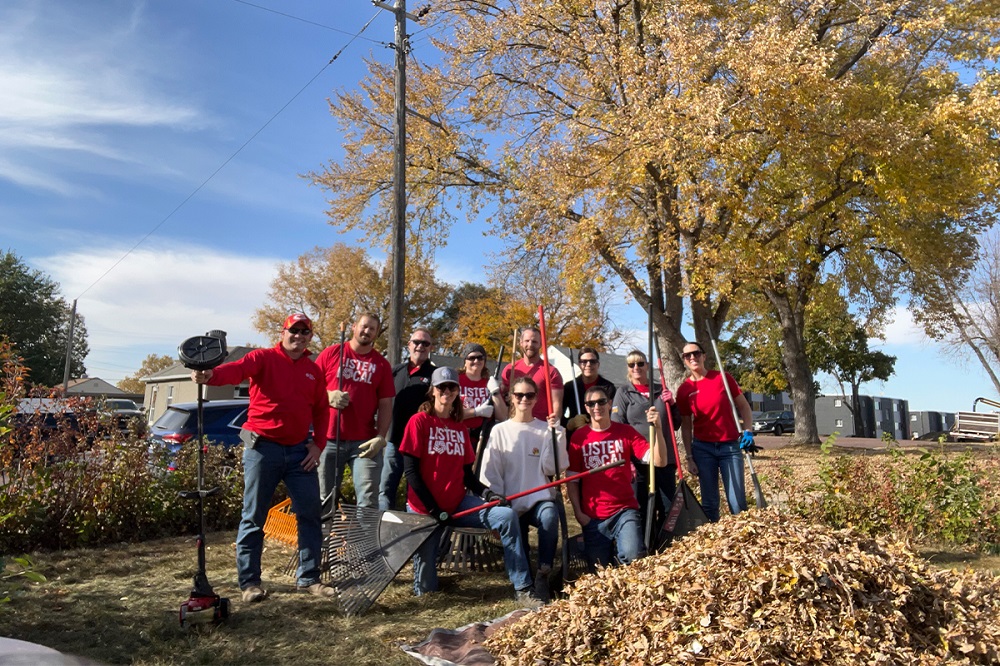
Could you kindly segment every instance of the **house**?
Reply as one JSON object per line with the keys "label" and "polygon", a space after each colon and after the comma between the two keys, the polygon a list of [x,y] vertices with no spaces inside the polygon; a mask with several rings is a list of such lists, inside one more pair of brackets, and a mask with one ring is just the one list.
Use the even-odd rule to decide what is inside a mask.
{"label": "house", "polygon": [[114,398],[125,398],[140,401],[142,400],[142,395],[125,392],[112,384],[100,378],[83,377],[79,379],[70,380],[67,385],[66,397]]}
{"label": "house", "polygon": [[950,432],[955,424],[955,413],[932,411],[919,411],[910,413],[910,436],[914,438],[935,433]]}
{"label": "house", "polygon": [[820,396],[816,398],[816,414],[817,426],[820,436],[826,436],[836,432],[846,436],[854,436],[872,438],[881,438],[885,432],[898,441],[909,438],[910,428],[910,418],[907,400],[877,396],[859,395],[860,407],[858,415],[852,414],[850,408],[851,396],[831,396]]}
{"label": "house", "polygon": [[[191,379],[191,371],[179,361],[175,364],[141,379],[145,384],[144,404],[146,409],[148,422],[152,423],[165,412],[170,404],[196,401],[198,397],[197,386]],[[205,400],[217,400],[249,397],[249,381],[236,386],[205,386]],[[239,346],[230,348],[225,362],[235,361],[240,359],[255,348]]]}

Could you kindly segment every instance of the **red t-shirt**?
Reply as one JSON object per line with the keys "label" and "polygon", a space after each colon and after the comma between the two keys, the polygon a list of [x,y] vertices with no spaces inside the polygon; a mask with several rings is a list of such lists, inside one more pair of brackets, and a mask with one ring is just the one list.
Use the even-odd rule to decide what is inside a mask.
{"label": "red t-shirt", "polygon": [[[490,399],[489,391],[487,387],[488,379],[484,378],[477,380],[468,378],[467,373],[461,373],[459,377],[460,395],[462,402],[464,408],[473,408],[477,407]],[[484,420],[481,416],[463,419],[462,424],[471,431],[481,426]]]}
{"label": "red t-shirt", "polygon": [[[703,379],[697,382],[689,377],[677,389],[676,402],[682,416],[692,416],[693,438],[706,442],[718,443],[736,440],[740,435],[733,416],[733,412],[719,371],[709,371]],[[732,377],[726,372],[726,379],[729,385],[733,398],[741,394],[741,389]]]}
{"label": "red t-shirt", "polygon": [[[325,375],[327,390],[346,390],[350,396],[349,406],[340,412],[340,437],[345,440],[367,440],[378,435],[375,418],[381,398],[391,398],[395,396],[395,388],[391,365],[380,353],[373,349],[366,354],[357,354],[347,341],[343,346],[345,350],[342,381],[337,375],[340,362],[340,343],[329,347],[319,354],[316,362]],[[332,440],[336,437],[336,417],[339,410],[330,407],[328,438]]]}
{"label": "red t-shirt", "polygon": [[[506,394],[509,390],[512,381],[522,376],[529,376],[537,385],[539,395],[532,412],[533,416],[543,421],[547,421],[549,410],[548,400],[546,396],[545,365],[540,359],[536,365],[529,365],[523,358],[512,365],[508,364],[502,372],[502,384]],[[552,390],[562,389],[564,385],[561,376],[554,366],[549,365],[549,375]]]}
{"label": "red t-shirt", "polygon": [[[466,494],[464,479],[464,466],[475,463],[475,453],[470,441],[469,433],[463,422],[446,419],[424,412],[418,412],[407,423],[399,451],[419,458],[419,474],[440,508],[450,514],[454,512]],[[408,491],[408,504],[417,513],[427,514],[428,510],[411,487]]]}
{"label": "red t-shirt", "polygon": [[[582,426],[575,431],[568,446],[569,466],[568,475],[581,473],[623,459],[628,461],[633,456],[641,460],[649,451],[648,442],[631,426],[613,421],[607,430],[597,431],[588,425]],[[632,464],[626,464],[580,479],[581,507],[586,515],[599,520],[605,520],[625,508],[639,509],[638,502],[632,488]]]}
{"label": "red t-shirt", "polygon": [[238,384],[246,379],[250,380],[248,417],[243,427],[270,440],[286,445],[295,445],[307,440],[310,424],[315,428],[317,445],[322,449],[326,443],[323,434],[328,428],[329,410],[327,397],[321,371],[309,356],[308,352],[296,360],[291,359],[279,342],[274,348],[253,350],[239,360],[216,367],[208,384],[216,386]]}

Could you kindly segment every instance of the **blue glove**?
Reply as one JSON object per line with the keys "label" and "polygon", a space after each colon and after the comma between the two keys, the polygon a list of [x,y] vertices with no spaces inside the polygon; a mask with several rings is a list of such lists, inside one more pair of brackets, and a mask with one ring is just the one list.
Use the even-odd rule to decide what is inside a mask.
{"label": "blue glove", "polygon": [[740,449],[752,455],[761,450],[755,443],[752,431],[748,430],[744,431],[739,439],[739,443]]}

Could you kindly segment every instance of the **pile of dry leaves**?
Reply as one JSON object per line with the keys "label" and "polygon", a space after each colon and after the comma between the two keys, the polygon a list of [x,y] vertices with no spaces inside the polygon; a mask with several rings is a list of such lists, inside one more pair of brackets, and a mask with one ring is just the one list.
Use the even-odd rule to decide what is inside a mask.
{"label": "pile of dry leaves", "polygon": [[837,531],[773,512],[755,510],[702,527],[662,554],[581,579],[567,598],[550,605],[499,632],[485,644],[501,664],[851,664],[1000,664],[1000,579],[973,572],[938,571],[901,545],[865,538],[849,530]]}

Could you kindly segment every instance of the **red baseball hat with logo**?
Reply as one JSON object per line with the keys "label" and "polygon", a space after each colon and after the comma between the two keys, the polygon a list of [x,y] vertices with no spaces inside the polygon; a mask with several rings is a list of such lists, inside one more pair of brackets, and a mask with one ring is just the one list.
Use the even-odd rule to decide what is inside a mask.
{"label": "red baseball hat with logo", "polygon": [[285,321],[283,328],[287,330],[296,326],[308,328],[311,333],[312,331],[312,324],[309,318],[304,314],[300,313],[296,313],[288,316]]}

